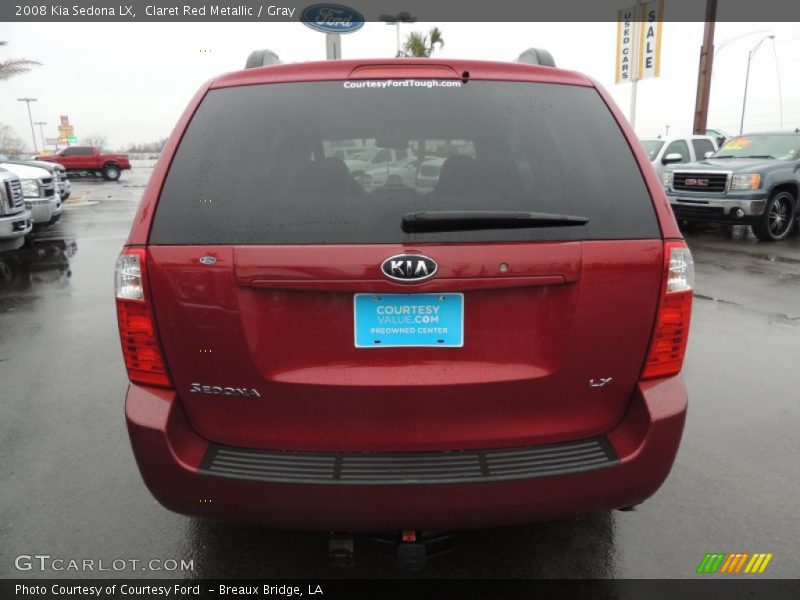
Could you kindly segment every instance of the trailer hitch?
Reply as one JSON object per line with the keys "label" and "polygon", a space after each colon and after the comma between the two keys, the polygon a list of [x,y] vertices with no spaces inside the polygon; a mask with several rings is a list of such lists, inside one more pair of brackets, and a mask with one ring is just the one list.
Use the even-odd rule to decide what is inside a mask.
{"label": "trailer hitch", "polygon": [[[429,557],[440,555],[451,550],[453,546],[453,539],[452,534],[445,532],[423,532],[411,530],[406,530],[398,533],[369,535],[359,540],[359,546],[368,548],[372,551],[387,555],[394,555],[398,569],[402,571],[419,571],[423,570]],[[355,541],[352,534],[332,534],[329,539],[329,554],[332,566],[343,568],[353,567],[355,562]]]}

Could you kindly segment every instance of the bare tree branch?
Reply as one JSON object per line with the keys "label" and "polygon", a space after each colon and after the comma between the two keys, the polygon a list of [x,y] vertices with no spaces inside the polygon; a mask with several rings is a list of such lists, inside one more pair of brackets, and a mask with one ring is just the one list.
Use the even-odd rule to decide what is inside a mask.
{"label": "bare tree branch", "polygon": [[95,146],[100,148],[106,145],[106,137],[102,135],[98,134],[88,134],[82,138],[81,143],[88,146]]}

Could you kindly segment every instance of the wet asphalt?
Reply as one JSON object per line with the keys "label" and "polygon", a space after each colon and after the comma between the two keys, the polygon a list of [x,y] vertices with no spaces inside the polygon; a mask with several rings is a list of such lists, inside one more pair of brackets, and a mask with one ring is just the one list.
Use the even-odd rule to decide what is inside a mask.
{"label": "wet asphalt", "polygon": [[[400,577],[391,558],[367,549],[367,540],[357,539],[357,566],[343,571],[328,566],[326,535],[275,531],[195,520],[168,512],[152,498],[139,477],[124,428],[123,401],[127,382],[118,342],[113,296],[113,269],[150,170],[143,168],[124,173],[121,182],[75,181],[60,224],[37,233],[35,243],[13,253],[0,254],[0,577],[249,577],[253,578]],[[453,551],[431,559],[421,577],[452,578],[562,577],[691,578],[706,552],[774,552],[766,577],[797,577],[800,572],[800,283],[800,236],[775,244],[758,243],[744,228],[698,230],[687,235],[697,264],[697,288],[690,344],[684,372],[690,395],[689,415],[682,445],[670,477],[656,495],[633,512],[617,512],[568,521],[511,528],[455,533]],[[54,558],[112,560],[184,559],[194,561],[194,570],[163,571],[135,568],[106,572],[18,571],[13,563],[20,554],[47,554]]]}

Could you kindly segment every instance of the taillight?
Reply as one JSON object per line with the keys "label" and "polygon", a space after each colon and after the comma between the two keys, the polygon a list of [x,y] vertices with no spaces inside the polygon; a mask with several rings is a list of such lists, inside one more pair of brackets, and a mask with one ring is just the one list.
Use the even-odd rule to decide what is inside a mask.
{"label": "taillight", "polygon": [[146,272],[145,268],[146,254],[145,249],[125,248],[118,259],[115,276],[115,287],[118,321],[123,354],[129,378],[133,383],[171,387],[159,343],[146,286]]}
{"label": "taillight", "polygon": [[680,372],[687,346],[692,304],[694,281],[694,266],[690,251],[684,242],[666,242],[664,248],[665,262],[661,296],[649,352],[641,375],[641,379],[647,379],[674,375]]}

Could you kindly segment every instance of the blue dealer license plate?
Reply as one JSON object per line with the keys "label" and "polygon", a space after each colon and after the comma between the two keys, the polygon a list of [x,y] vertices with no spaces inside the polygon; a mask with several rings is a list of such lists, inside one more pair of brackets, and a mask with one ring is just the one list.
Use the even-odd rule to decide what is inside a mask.
{"label": "blue dealer license plate", "polygon": [[354,316],[355,346],[361,348],[398,347],[463,347],[463,332],[464,296],[460,293],[428,294],[354,294]]}

